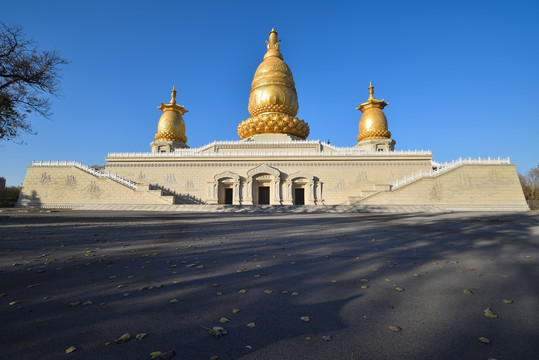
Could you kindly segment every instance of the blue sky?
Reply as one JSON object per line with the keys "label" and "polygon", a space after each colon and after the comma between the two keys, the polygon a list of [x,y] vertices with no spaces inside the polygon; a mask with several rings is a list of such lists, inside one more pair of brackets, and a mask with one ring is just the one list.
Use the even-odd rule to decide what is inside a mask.
{"label": "blue sky", "polygon": [[18,24],[44,48],[55,48],[72,62],[62,69],[62,96],[54,100],[52,120],[30,117],[37,136],[24,136],[26,145],[0,142],[0,176],[6,177],[8,185],[21,185],[31,160],[76,160],[88,164],[103,164],[107,152],[149,151],[161,112],[155,106],[168,101],[173,83],[179,91],[178,102],[190,111],[184,116],[189,147],[198,147],[216,140],[238,140],[237,125],[249,116],[247,109],[251,80],[265,52],[265,41],[272,26],[278,31],[284,59],[293,72],[300,105],[298,117],[308,122],[311,129],[310,139],[330,140],[334,146],[355,146],[361,112],[354,109],[367,99],[369,82],[373,82],[376,97],[389,103],[385,110],[397,149],[431,149],[436,161],[445,162],[461,157],[509,156],[519,172],[525,172],[539,164],[539,2],[535,1],[287,1],[3,1],[0,20],[10,24]]}

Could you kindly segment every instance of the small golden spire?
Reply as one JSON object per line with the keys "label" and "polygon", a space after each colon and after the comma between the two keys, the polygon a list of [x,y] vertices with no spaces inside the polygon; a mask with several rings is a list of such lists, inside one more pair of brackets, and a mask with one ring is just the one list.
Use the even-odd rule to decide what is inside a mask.
{"label": "small golden spire", "polygon": [[155,135],[155,140],[177,141],[179,142],[186,143],[187,139],[185,135],[185,124],[182,115],[188,112],[183,106],[177,104],[176,99],[177,92],[174,85],[171,94],[171,99],[169,103],[165,104],[161,103],[158,107],[163,113],[158,124],[158,131]]}
{"label": "small golden spire", "polygon": [[282,55],[280,52],[280,41],[277,36],[278,34],[273,27],[271,31],[269,34],[269,40],[266,40],[267,48],[267,52],[264,57],[265,58],[271,56],[275,56],[281,58],[279,59],[283,59]]}
{"label": "small golden spire", "polygon": [[173,84],[173,88],[171,92],[171,102],[169,103],[174,104],[176,103],[176,99],[177,91],[176,92],[175,87]]}
{"label": "small golden spire", "polygon": [[359,105],[356,109],[361,111],[363,113],[359,123],[359,134],[357,137],[358,142],[370,139],[382,139],[391,137],[391,133],[388,129],[387,119],[382,109],[389,104],[384,101],[384,99],[378,100],[374,98],[374,88],[371,81],[368,90],[369,90],[369,97],[367,101]]}

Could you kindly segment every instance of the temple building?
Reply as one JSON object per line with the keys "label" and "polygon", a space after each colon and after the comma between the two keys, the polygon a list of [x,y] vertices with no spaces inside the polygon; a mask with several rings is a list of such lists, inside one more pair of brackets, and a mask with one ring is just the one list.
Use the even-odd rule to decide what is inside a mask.
{"label": "temple building", "polygon": [[215,141],[199,148],[189,148],[186,134],[189,124],[182,117],[189,111],[177,103],[177,92],[173,87],[170,102],[158,106],[162,112],[150,151],[143,153],[109,153],[104,168],[90,167],[77,162],[61,161],[35,161],[28,168],[18,206],[79,208],[90,205],[166,205],[180,207],[186,204],[271,205],[301,205],[328,206],[332,205],[391,206],[445,210],[518,211],[528,210],[514,165],[504,158],[460,159],[444,164],[434,162],[431,151],[397,150],[383,110],[387,103],[375,98],[372,82],[368,89],[368,98],[356,108],[362,113],[358,126],[357,143],[354,147],[338,147],[319,140],[308,140],[310,129],[307,122],[297,117],[299,109],[298,97],[290,67],[284,62],[276,30],[272,29],[267,40],[267,50],[254,75],[247,108],[251,116],[238,124],[239,141]]}

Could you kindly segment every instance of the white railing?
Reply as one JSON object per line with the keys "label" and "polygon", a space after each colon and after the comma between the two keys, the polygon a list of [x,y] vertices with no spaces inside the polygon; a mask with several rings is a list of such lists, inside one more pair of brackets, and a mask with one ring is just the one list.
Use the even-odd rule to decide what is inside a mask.
{"label": "white railing", "polygon": [[395,189],[414,181],[418,180],[422,178],[431,177],[435,177],[449,170],[459,166],[466,165],[481,165],[504,164],[510,164],[510,160],[509,157],[505,158],[492,158],[490,157],[486,158],[480,158],[474,159],[470,158],[466,159],[459,158],[458,160],[454,160],[450,162],[443,163],[439,163],[434,161],[431,162],[433,169],[428,172],[420,171],[404,178],[405,179],[397,179],[395,183],[391,184],[391,190]]}
{"label": "white railing", "polygon": [[[337,147],[318,140],[307,140],[303,141],[291,141],[287,142],[283,141],[249,142],[239,141],[215,141],[199,148],[183,149],[177,149],[173,152],[154,153],[150,152],[110,152],[107,156],[111,158],[138,157],[209,157],[237,157],[260,156],[277,156],[281,157],[302,156],[381,156],[427,156],[433,154],[428,150],[403,150],[387,152],[371,152],[365,151],[352,147]],[[305,151],[298,150],[294,151],[277,150],[254,149],[247,151],[228,151],[225,148],[218,152],[210,151],[212,147],[220,145],[231,145],[242,146],[246,148],[251,148],[245,145],[266,145],[285,146],[292,149],[297,144],[299,148],[306,144],[311,144],[322,145],[323,151],[315,151],[311,150]]]}
{"label": "white railing", "polygon": [[106,173],[98,171],[88,166],[76,161],[33,161],[31,166],[72,166],[82,170],[97,177],[102,178],[107,178],[126,186],[132,189],[136,190],[137,186],[135,182],[128,180],[117,175],[113,173],[107,172]]}

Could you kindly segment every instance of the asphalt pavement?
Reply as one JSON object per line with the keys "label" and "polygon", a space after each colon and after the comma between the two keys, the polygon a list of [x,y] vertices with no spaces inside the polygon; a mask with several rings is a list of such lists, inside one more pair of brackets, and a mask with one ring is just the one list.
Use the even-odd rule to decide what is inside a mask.
{"label": "asphalt pavement", "polygon": [[[13,210],[0,213],[0,359],[150,359],[150,354],[159,351],[172,359],[415,359],[539,359],[539,213],[429,213],[425,214],[305,213],[176,213],[170,212]],[[227,332],[218,338],[207,331],[220,326]],[[116,341],[128,332],[129,340]]]}

